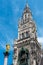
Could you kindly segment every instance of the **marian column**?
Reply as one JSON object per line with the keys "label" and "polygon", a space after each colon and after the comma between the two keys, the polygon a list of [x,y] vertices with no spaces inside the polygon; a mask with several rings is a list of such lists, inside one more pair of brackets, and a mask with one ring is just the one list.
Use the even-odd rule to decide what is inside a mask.
{"label": "marian column", "polygon": [[7,65],[8,57],[10,53],[9,54],[10,45],[6,45],[6,51],[4,53],[4,65]]}

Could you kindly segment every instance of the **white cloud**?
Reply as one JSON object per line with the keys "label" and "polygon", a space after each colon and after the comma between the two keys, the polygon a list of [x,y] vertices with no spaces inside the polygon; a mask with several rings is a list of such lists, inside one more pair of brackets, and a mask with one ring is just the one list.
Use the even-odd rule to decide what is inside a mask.
{"label": "white cloud", "polygon": [[42,27],[43,22],[40,26],[40,24],[38,24],[37,29],[39,36],[41,36],[42,39],[43,35],[43,25]]}
{"label": "white cloud", "polygon": [[41,45],[41,48],[43,48],[43,37],[38,37],[38,41]]}
{"label": "white cloud", "polygon": [[38,43],[39,42],[43,44],[43,37],[39,37],[38,39]]}

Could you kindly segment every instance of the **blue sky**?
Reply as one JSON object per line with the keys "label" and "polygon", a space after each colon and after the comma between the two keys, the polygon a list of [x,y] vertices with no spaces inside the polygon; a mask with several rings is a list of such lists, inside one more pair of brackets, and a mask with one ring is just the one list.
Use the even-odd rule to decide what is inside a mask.
{"label": "blue sky", "polygon": [[[18,35],[18,20],[19,20],[19,18],[21,17],[24,8],[26,3],[26,0],[0,0],[0,65],[4,65],[3,63],[4,63],[4,56],[3,53],[5,51],[5,46],[6,46],[6,44],[10,44],[10,46],[11,46],[10,51],[11,54],[10,55],[8,60],[8,65],[12,63],[12,54],[13,54],[12,50],[14,49],[12,47],[14,43],[13,42],[14,42],[14,39],[16,39]],[[28,2],[30,9],[31,10],[33,18],[35,20],[36,26],[37,27],[37,37],[38,37],[38,40],[40,42],[43,48],[43,0],[30,0]],[[11,59],[11,60],[10,59]],[[10,61],[9,60],[10,60]]]}

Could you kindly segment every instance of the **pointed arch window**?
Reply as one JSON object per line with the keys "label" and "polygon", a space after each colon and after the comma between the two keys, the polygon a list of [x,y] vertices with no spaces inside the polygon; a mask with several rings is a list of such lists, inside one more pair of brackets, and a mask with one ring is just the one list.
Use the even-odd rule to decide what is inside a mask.
{"label": "pointed arch window", "polygon": [[19,38],[21,39],[21,34],[19,34]]}
{"label": "pointed arch window", "polygon": [[26,37],[30,37],[28,31],[26,31]]}
{"label": "pointed arch window", "polygon": [[22,34],[22,38],[25,38],[25,36],[23,32]]}
{"label": "pointed arch window", "polygon": [[25,18],[25,22],[27,17],[26,15],[26,13],[24,17]]}

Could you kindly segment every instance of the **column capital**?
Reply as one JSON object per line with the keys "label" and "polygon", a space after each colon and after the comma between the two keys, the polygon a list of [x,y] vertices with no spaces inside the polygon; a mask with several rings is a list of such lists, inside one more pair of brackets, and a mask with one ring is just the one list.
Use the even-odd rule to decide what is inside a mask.
{"label": "column capital", "polygon": [[11,54],[8,52],[4,52],[4,54],[3,52],[4,56],[9,56]]}

